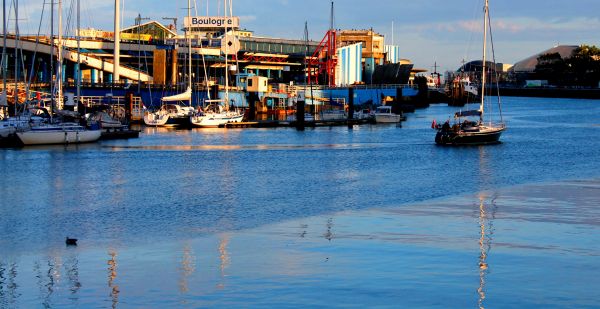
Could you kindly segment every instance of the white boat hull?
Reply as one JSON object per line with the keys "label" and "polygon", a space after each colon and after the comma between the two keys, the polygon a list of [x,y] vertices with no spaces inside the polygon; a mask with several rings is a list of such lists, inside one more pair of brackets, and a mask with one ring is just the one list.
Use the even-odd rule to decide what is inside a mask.
{"label": "white boat hull", "polygon": [[168,120],[169,120],[169,115],[167,114],[149,113],[145,115],[144,116],[144,124],[148,126],[164,126],[166,125]]}
{"label": "white boat hull", "polygon": [[401,115],[395,114],[375,114],[375,119],[377,123],[397,123],[401,121]]}
{"label": "white boat hull", "polygon": [[85,143],[98,141],[101,136],[101,130],[70,129],[70,128],[59,129],[39,127],[40,128],[35,128],[22,132],[16,132],[17,136],[23,145],[33,145],[56,144],[62,144]]}
{"label": "white boat hull", "polygon": [[198,127],[218,127],[227,123],[231,123],[242,122],[243,118],[243,115],[238,113],[208,113],[201,115],[195,116],[191,116],[190,120],[193,126]]}
{"label": "white boat hull", "polygon": [[10,126],[5,126],[7,127],[0,127],[0,138],[8,138],[8,137],[16,132],[16,130],[15,128]]}

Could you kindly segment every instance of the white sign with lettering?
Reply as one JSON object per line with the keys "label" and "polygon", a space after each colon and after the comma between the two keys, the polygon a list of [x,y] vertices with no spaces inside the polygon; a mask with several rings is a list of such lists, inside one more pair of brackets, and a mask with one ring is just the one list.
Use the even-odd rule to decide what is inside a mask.
{"label": "white sign with lettering", "polygon": [[235,29],[239,28],[239,17],[225,17],[197,16],[195,17],[184,17],[184,27],[187,28],[213,29],[230,28],[234,28]]}

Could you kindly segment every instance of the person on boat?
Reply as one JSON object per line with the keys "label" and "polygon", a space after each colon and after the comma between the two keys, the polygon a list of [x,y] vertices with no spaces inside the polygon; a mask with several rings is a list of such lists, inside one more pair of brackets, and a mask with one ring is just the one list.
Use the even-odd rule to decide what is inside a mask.
{"label": "person on boat", "polygon": [[450,127],[449,120],[445,120],[447,121],[443,124],[442,128],[442,132],[443,131],[445,132],[450,130]]}

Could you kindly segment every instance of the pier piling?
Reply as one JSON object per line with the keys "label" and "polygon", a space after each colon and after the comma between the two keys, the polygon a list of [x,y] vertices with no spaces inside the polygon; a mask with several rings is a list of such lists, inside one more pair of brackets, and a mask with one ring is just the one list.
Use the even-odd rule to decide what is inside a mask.
{"label": "pier piling", "polygon": [[348,114],[347,112],[348,127],[351,128],[353,127],[354,109],[354,89],[353,87],[349,87],[348,90],[348,99],[349,97],[348,104]]}
{"label": "pier piling", "polygon": [[304,98],[300,99],[300,97],[297,102],[296,111],[296,126],[297,130],[301,131],[305,130],[305,121],[304,117],[305,109],[305,103]]}
{"label": "pier piling", "polygon": [[254,92],[249,92],[248,95],[248,100],[249,108],[247,116],[247,121],[254,121],[256,118],[256,102],[259,101],[258,93]]}

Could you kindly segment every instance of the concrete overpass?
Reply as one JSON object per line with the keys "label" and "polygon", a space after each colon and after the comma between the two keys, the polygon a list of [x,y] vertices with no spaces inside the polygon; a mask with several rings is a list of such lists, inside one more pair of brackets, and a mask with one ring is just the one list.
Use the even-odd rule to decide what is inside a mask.
{"label": "concrete overpass", "polygon": [[[90,53],[80,53],[80,60],[82,64],[92,68],[112,73],[114,69],[113,60],[103,59]],[[50,41],[46,38],[38,43],[30,38],[21,38],[18,42],[18,47],[23,50],[49,55],[51,51]],[[139,72],[131,67],[119,66],[120,76],[132,80],[138,80],[138,76],[142,82],[151,82],[153,77],[144,72]],[[65,47],[62,52],[63,60],[77,62],[77,58],[78,54],[76,50],[72,50],[72,40],[66,40],[64,45]],[[81,49],[102,49],[108,46],[103,42],[89,42],[81,41]],[[6,37],[7,48],[15,48],[15,37]],[[154,46],[144,46],[144,50]],[[114,43],[109,44],[114,48]],[[0,40],[0,46],[2,45]],[[55,54],[57,53],[55,49]]]}

